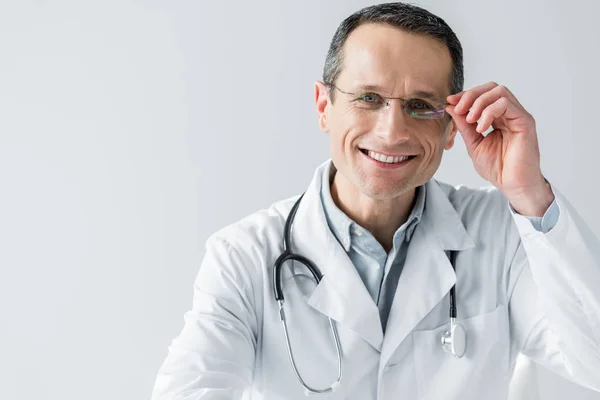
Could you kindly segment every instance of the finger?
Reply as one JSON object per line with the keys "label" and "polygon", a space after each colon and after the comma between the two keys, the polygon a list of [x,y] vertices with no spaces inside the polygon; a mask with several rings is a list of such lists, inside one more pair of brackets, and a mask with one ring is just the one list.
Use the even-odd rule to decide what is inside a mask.
{"label": "finger", "polygon": [[482,133],[486,131],[492,124],[494,120],[504,115],[507,111],[511,105],[510,101],[505,97],[500,97],[500,98],[490,105],[489,105],[483,110],[481,118],[477,126],[476,131]]}
{"label": "finger", "polygon": [[489,91],[499,85],[494,82],[489,82],[489,83],[473,88],[465,92],[462,96],[455,109],[455,112],[459,114],[464,114],[469,111],[475,100],[484,93]]}
{"label": "finger", "polygon": [[460,100],[462,96],[465,92],[463,91],[461,92],[447,96],[446,101],[450,104],[452,105],[456,105]]}
{"label": "finger", "polygon": [[446,108],[446,112],[451,116],[455,123],[457,128],[464,140],[467,150],[468,154],[471,155],[474,151],[478,145],[484,138],[484,136],[476,130],[477,124],[473,123],[468,123],[464,115],[457,114],[455,111],[455,107],[449,104]]}
{"label": "finger", "polygon": [[477,122],[480,118],[484,109],[495,102],[505,94],[502,86],[496,86],[490,90],[480,95],[473,103],[466,117],[467,122],[473,123]]}
{"label": "finger", "polygon": [[467,121],[473,123],[480,119],[483,110],[491,104],[495,103],[500,98],[506,98],[510,104],[506,111],[510,114],[505,115],[508,118],[517,118],[521,114],[526,112],[511,92],[504,86],[496,86],[496,87],[478,97],[473,104],[467,116]]}

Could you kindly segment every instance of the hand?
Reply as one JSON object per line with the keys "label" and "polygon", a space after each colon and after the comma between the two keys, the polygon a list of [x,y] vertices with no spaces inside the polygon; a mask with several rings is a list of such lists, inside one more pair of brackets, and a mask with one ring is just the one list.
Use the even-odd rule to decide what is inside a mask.
{"label": "hand", "polygon": [[[446,111],[450,114],[463,138],[477,173],[498,188],[508,199],[518,213],[530,216],[542,216],[554,199],[550,186],[543,176],[540,165],[540,155],[535,121],[532,115],[527,112],[510,91],[505,87],[491,82],[448,97]],[[495,128],[484,137],[482,133],[491,127]]]}

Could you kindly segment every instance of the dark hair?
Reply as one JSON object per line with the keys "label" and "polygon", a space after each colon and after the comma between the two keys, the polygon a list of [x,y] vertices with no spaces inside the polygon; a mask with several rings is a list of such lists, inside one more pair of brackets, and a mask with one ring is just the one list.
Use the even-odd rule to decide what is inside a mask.
{"label": "dark hair", "polygon": [[[383,23],[407,32],[422,34],[440,40],[448,47],[453,63],[452,73],[449,79],[450,85],[449,89],[451,94],[457,93],[463,90],[464,81],[463,58],[462,47],[459,40],[453,31],[443,19],[418,6],[399,2],[374,5],[364,8],[356,12],[344,20],[337,29],[331,42],[326,58],[323,73],[323,81],[327,84],[334,84],[341,72],[343,59],[343,46],[351,32],[363,24],[372,23]],[[331,91],[332,101],[334,92]]]}

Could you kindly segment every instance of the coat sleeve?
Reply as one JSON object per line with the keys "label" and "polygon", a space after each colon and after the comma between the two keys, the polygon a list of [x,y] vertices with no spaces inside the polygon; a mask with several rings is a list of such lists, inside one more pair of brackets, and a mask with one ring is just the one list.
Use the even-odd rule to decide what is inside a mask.
{"label": "coat sleeve", "polygon": [[509,290],[510,295],[509,307],[511,335],[522,353],[541,365],[582,386],[600,392],[600,243],[572,206],[556,188],[552,187],[559,210],[558,220],[553,228],[547,233],[536,230],[528,218],[512,213],[521,240],[510,266],[513,281]]}
{"label": "coat sleeve", "polygon": [[158,372],[152,394],[151,400],[224,400],[241,399],[245,391],[251,384],[254,365],[257,331],[257,322],[251,278],[239,254],[230,244],[220,237],[213,235],[206,241],[206,252],[195,280],[192,309],[184,314],[184,327],[169,347],[167,356]]}

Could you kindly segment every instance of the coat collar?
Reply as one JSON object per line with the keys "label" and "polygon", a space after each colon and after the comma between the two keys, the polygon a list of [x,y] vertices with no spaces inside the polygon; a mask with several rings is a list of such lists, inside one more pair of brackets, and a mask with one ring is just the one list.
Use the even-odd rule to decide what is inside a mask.
{"label": "coat collar", "polygon": [[[333,162],[325,163],[325,169],[322,175],[320,194],[329,228],[337,239],[342,245],[346,252],[350,252],[353,237],[350,232],[357,228],[364,230],[364,227],[359,225],[338,208],[333,199],[331,193],[331,185],[337,170]],[[426,189],[425,184],[417,189],[417,194],[414,206],[406,222],[396,230],[393,240],[393,244],[395,248],[399,248],[400,244],[400,240],[410,241],[415,228],[421,218],[425,203]]]}
{"label": "coat collar", "polygon": [[463,250],[474,246],[447,194],[434,179],[427,182],[425,207],[421,222],[417,226],[413,235],[403,271],[400,277],[388,323],[385,344],[377,305],[371,297],[347,254],[328,227],[320,196],[320,188],[323,176],[331,162],[331,158],[318,167],[297,211],[292,228],[292,250],[310,259],[321,271],[323,278],[308,300],[309,305],[337,322],[339,326],[351,330],[382,353],[382,358],[389,358],[395,349],[423,317],[444,297],[456,280],[454,271],[443,250]]}
{"label": "coat collar", "polygon": [[460,216],[449,198],[449,193],[437,180],[431,179],[426,183],[427,191],[427,195],[423,220],[423,224],[430,234],[435,236],[440,246],[444,250],[465,250],[474,246],[474,242],[467,232],[463,224]]}

